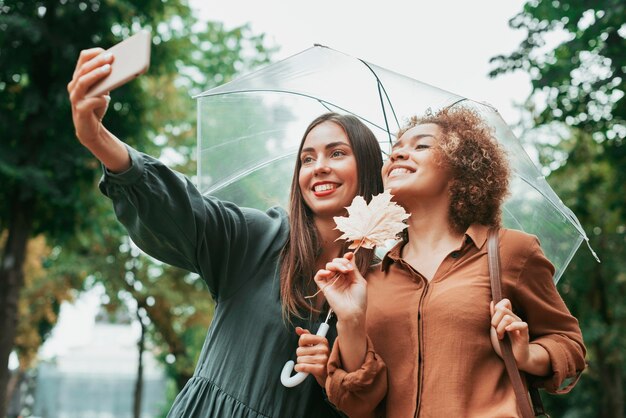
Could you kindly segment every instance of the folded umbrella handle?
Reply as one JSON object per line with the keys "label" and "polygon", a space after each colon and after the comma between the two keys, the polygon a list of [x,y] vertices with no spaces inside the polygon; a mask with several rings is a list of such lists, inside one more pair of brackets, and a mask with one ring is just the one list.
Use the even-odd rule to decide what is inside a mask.
{"label": "folded umbrella handle", "polygon": [[[305,380],[309,373],[303,372],[299,372],[295,375],[291,377],[291,374],[295,365],[294,361],[290,360],[291,361],[287,361],[282,370],[281,375],[281,383],[286,387],[294,387],[300,384]],[[329,329],[329,324],[325,322],[320,324],[320,326],[316,334],[318,336],[325,337]]]}

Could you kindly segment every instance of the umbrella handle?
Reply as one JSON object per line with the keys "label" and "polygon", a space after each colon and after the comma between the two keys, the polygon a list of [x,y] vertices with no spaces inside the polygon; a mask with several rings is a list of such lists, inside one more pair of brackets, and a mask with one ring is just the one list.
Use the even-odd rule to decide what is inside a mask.
{"label": "umbrella handle", "polygon": [[[299,372],[295,375],[291,376],[295,363],[291,360],[286,362],[282,370],[281,375],[281,383],[286,387],[294,387],[300,384],[305,380],[309,373],[303,372]],[[320,324],[320,326],[316,334],[318,336],[325,337],[329,329],[329,324],[325,322]]]}

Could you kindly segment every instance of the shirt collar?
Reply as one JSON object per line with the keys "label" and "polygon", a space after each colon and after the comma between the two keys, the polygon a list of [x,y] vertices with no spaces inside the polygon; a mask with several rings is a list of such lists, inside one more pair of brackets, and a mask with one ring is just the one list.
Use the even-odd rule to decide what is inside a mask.
{"label": "shirt collar", "polygon": [[[491,227],[479,224],[472,224],[466,231],[464,235],[466,244],[469,244],[470,240],[479,250],[483,247],[487,239],[488,232]],[[391,264],[401,259],[401,253],[402,249],[406,243],[406,241],[402,240],[384,255],[382,262],[381,267],[384,272],[387,272]]]}
{"label": "shirt collar", "polygon": [[473,224],[465,231],[466,243],[468,238],[471,239],[474,244],[478,249],[482,248],[485,243],[487,239],[488,232],[491,227],[479,224]]}
{"label": "shirt collar", "polygon": [[403,239],[396,244],[392,249],[387,252],[383,258],[381,266],[383,272],[388,272],[389,267],[392,263],[396,262],[401,259],[401,251],[403,247],[407,242]]}

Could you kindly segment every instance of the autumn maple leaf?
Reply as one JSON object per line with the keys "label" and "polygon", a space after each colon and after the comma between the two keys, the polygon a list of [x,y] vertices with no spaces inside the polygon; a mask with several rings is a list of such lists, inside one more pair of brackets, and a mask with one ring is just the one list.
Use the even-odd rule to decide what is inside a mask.
{"label": "autumn maple leaf", "polygon": [[344,234],[337,239],[343,239],[354,242],[348,247],[352,249],[361,247],[368,248],[384,244],[387,240],[393,239],[407,226],[404,222],[409,216],[402,207],[391,201],[393,196],[388,189],[373,197],[368,205],[361,196],[356,196],[350,206],[346,208],[350,216],[344,217],[334,217],[337,228]]}

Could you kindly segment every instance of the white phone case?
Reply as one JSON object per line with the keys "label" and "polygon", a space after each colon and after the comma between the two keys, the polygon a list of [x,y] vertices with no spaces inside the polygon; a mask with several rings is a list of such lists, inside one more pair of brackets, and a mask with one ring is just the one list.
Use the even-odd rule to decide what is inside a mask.
{"label": "white phone case", "polygon": [[115,58],[112,64],[112,70],[108,76],[92,86],[86,94],[87,98],[101,95],[118,87],[144,73],[148,70],[150,59],[151,37],[150,32],[146,31],[141,31],[136,34],[115,45],[106,51],[112,53]]}

